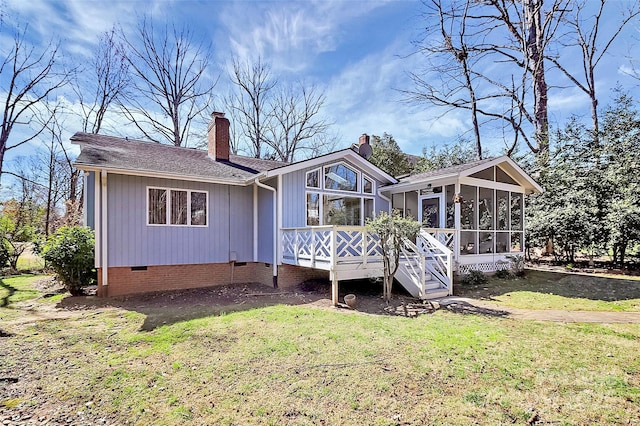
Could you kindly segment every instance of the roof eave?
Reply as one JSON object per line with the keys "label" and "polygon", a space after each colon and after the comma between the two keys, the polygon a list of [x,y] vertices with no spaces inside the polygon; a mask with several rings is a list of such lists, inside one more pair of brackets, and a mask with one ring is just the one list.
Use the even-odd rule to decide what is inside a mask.
{"label": "roof eave", "polygon": [[139,176],[157,178],[200,182],[218,184],[240,186],[247,186],[255,180],[255,177],[239,180],[228,180],[199,176],[175,174],[142,170],[136,170],[108,167],[102,167],[95,165],[89,165],[74,163],[74,167],[80,170],[99,172],[104,170],[108,173],[135,176]]}
{"label": "roof eave", "polygon": [[294,163],[273,169],[265,172],[263,178],[268,178],[301,170],[332,161],[348,158],[353,162],[359,163],[363,169],[368,169],[369,173],[375,175],[379,180],[383,180],[395,184],[399,181],[359,155],[349,148],[345,149]]}

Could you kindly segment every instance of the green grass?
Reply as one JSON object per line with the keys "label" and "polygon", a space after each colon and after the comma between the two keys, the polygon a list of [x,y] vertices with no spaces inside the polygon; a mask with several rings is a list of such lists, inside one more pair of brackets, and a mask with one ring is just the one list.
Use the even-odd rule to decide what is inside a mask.
{"label": "green grass", "polygon": [[17,276],[5,277],[0,278],[0,303],[1,305],[3,300],[6,303],[12,304],[33,299],[40,296],[42,294],[33,288],[33,281],[43,276],[26,274]]}
{"label": "green grass", "polygon": [[521,321],[440,311],[413,319],[339,312],[304,306],[279,305],[174,323],[143,332],[144,313],[117,309],[78,312],[78,319],[41,321],[11,329],[15,336],[2,339],[3,371],[21,371],[20,394],[0,402],[9,409],[18,402],[37,405],[49,401],[96,418],[108,416],[110,423],[185,425],[208,424],[308,425],[485,424],[525,424],[535,411],[543,424],[624,424],[636,422],[640,415],[640,324],[569,324]]}
{"label": "green grass", "polygon": [[490,278],[486,285],[465,287],[461,285],[456,286],[456,294],[475,298],[488,299],[502,305],[526,309],[570,310],[591,311],[632,312],[640,311],[640,281],[628,279],[624,277],[601,276],[582,274],[570,274],[532,270],[528,270],[525,278],[511,279],[504,279]]}

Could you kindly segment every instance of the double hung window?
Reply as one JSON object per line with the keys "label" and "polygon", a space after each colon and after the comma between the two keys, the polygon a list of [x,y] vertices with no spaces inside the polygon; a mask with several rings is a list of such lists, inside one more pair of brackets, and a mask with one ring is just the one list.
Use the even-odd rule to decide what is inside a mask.
{"label": "double hung window", "polygon": [[165,188],[149,187],[147,199],[147,224],[152,225],[195,226],[207,226],[208,222],[207,206],[208,204],[208,193],[205,191],[197,191]]}

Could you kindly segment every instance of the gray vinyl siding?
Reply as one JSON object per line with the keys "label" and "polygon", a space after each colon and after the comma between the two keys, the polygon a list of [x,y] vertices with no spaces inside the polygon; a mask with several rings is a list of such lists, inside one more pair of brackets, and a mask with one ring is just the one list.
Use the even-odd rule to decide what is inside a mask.
{"label": "gray vinyl siding", "polygon": [[[253,232],[252,188],[132,176],[108,174],[108,258],[110,266],[140,266],[229,262],[230,252],[235,252],[237,261],[251,261],[253,254]],[[208,227],[172,226],[147,226],[147,186],[208,191]]]}
{"label": "gray vinyl siding", "polygon": [[230,207],[229,222],[231,224],[227,227],[230,231],[229,236],[230,252],[235,253],[237,261],[253,261],[253,186],[242,187],[238,186],[226,186],[229,190],[229,203]]}
{"label": "gray vinyl siding", "polygon": [[86,179],[84,191],[86,191],[87,196],[85,202],[83,206],[86,212],[86,218],[87,223],[83,224],[93,230],[95,230],[95,172],[89,172]]}
{"label": "gray vinyl siding", "polygon": [[[306,227],[306,192],[315,190],[306,188],[306,172],[319,168],[321,171],[324,166],[337,163],[333,161],[314,167],[289,173],[282,176],[282,197],[283,215],[282,224],[283,228],[296,227]],[[388,203],[383,199],[377,195],[377,189],[381,186],[380,182],[376,181],[376,190],[374,194],[357,194],[364,196],[372,196],[375,200],[375,212],[387,211],[388,207]],[[347,161],[344,162],[353,168],[362,172],[359,168]],[[326,193],[333,191],[319,190]],[[373,177],[365,173],[369,178],[373,179]],[[345,192],[338,192],[341,194],[348,194]]]}
{"label": "gray vinyl siding", "polygon": [[302,227],[306,226],[306,209],[305,186],[306,172],[313,169],[306,169],[293,172],[282,176],[282,225],[284,228],[297,227]]}
{"label": "gray vinyl siding", "polygon": [[273,197],[272,192],[262,188],[259,188],[258,197],[258,209],[259,213],[258,218],[258,261],[260,262],[273,263],[273,231],[275,224],[274,225],[273,208]]}

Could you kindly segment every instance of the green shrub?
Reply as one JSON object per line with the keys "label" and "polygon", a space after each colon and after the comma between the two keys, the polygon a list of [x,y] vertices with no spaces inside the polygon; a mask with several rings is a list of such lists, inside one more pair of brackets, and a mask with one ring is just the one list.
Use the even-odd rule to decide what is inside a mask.
{"label": "green shrub", "polygon": [[506,258],[510,260],[511,264],[510,267],[513,274],[517,277],[523,277],[525,274],[525,260],[524,256],[520,255],[507,255]]}
{"label": "green shrub", "polygon": [[58,278],[72,295],[81,295],[83,287],[93,284],[96,278],[94,266],[94,232],[88,228],[75,226],[71,227],[60,227],[47,241],[42,248],[42,255],[46,262],[56,273]]}
{"label": "green shrub", "polygon": [[487,276],[481,271],[477,270],[469,270],[469,272],[461,277],[461,284],[467,286],[476,286],[483,285],[487,284],[488,280]]}
{"label": "green shrub", "polygon": [[509,279],[513,277],[512,273],[507,269],[500,269],[495,272],[494,277],[501,279]]}

